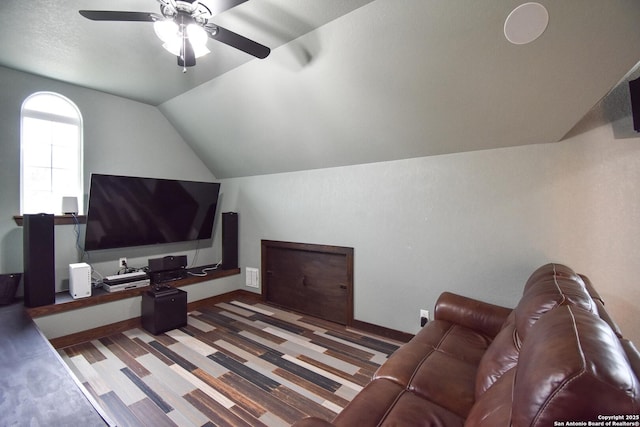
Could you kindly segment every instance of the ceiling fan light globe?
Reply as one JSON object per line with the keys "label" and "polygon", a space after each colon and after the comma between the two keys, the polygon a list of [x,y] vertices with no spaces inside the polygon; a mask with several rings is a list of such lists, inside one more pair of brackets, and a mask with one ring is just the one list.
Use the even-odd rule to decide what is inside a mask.
{"label": "ceiling fan light globe", "polygon": [[171,19],[167,19],[154,22],[154,30],[156,34],[163,42],[167,43],[171,43],[180,40],[179,29],[178,25]]}
{"label": "ceiling fan light globe", "polygon": [[[181,49],[181,42],[178,40],[174,40],[176,41],[168,42],[163,44],[163,48],[175,56],[179,56]],[[205,45],[195,45],[191,44],[193,49],[195,58],[199,58],[211,52]],[[189,40],[186,41],[189,43]]]}
{"label": "ceiling fan light globe", "polygon": [[211,52],[210,51],[205,45],[198,46],[195,46],[192,44],[193,49],[195,58],[199,58]]}
{"label": "ceiling fan light globe", "polygon": [[180,54],[180,44],[179,40],[175,40],[175,42],[167,42],[162,45],[162,47],[173,55],[175,56],[179,56]]}
{"label": "ceiling fan light globe", "polygon": [[192,24],[187,25],[187,35],[189,39],[192,43],[192,45],[206,45],[207,40],[208,36],[206,32],[203,27],[197,24]]}
{"label": "ceiling fan light globe", "polygon": [[190,42],[193,49],[196,58],[205,55],[210,52],[206,45],[208,39],[208,35],[202,26],[193,23],[188,25],[186,29],[188,42]]}

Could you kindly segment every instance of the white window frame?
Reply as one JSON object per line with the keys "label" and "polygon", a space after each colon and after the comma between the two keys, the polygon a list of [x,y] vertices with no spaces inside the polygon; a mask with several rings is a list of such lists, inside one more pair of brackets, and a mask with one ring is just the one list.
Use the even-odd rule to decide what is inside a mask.
{"label": "white window frame", "polygon": [[[75,126],[77,130],[77,152],[72,156],[63,156],[70,162],[77,162],[72,166],[77,172],[75,179],[75,188],[66,189],[64,194],[59,194],[59,198],[50,199],[43,213],[62,214],[62,196],[76,197],[78,205],[78,214],[83,214],[84,210],[83,160],[83,122],[81,113],[76,104],[66,97],[54,92],[36,92],[27,97],[23,102],[21,109],[20,122],[21,127],[20,144],[21,161],[20,166],[21,173],[20,178],[20,215],[43,212],[25,212],[28,201],[24,199],[28,197],[25,193],[25,174],[28,168],[25,157],[29,151],[25,149],[25,119],[35,119],[44,120],[56,124],[63,124]],[[65,102],[75,113],[75,118],[68,115],[58,114],[54,111],[42,111],[29,108],[28,102],[39,96],[53,96]],[[52,154],[50,161],[49,170],[52,176],[54,169]],[[56,145],[52,142],[49,149],[55,150]],[[51,193],[55,193],[52,188]]]}

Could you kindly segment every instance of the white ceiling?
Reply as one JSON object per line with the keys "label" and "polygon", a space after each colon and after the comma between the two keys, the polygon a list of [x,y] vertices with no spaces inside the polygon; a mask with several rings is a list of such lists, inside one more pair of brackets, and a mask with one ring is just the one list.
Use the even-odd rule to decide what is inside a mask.
{"label": "white ceiling", "polygon": [[[154,32],[152,22],[101,22],[91,21],[79,15],[78,10],[110,10],[160,13],[160,4],[154,0],[1,0],[0,8],[0,65],[111,93],[143,102],[156,105],[233,69],[255,58],[211,39],[207,44],[212,53],[198,60],[197,66],[183,74],[174,56],[164,50]],[[274,49],[372,0],[250,0],[214,17],[212,22]],[[213,8],[217,0],[200,0]]]}
{"label": "white ceiling", "polygon": [[312,169],[528,144],[560,141],[640,60],[640,0],[539,0],[549,11],[549,25],[540,38],[527,45],[513,45],[504,38],[503,24],[510,12],[525,1],[506,0],[251,0],[217,16],[214,22],[272,48],[271,56],[261,61],[212,40],[207,44],[213,53],[199,60],[197,66],[184,75],[173,57],[162,49],[148,23],[91,22],[79,16],[77,9],[159,11],[155,0],[21,0],[4,0],[0,5],[0,65],[84,86],[156,105],[218,178]]}

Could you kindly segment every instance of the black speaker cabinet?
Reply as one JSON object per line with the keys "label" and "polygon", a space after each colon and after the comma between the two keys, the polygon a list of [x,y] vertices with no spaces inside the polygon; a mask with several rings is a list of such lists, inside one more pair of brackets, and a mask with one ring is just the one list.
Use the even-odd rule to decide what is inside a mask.
{"label": "black speaker cabinet", "polygon": [[221,268],[226,270],[229,269],[234,269],[238,268],[238,214],[234,212],[222,213],[222,263]]}
{"label": "black speaker cabinet", "polygon": [[36,307],[55,303],[55,267],[54,262],[55,258],[54,239],[54,216],[50,214],[32,214],[23,216],[23,253],[24,275],[24,304],[28,307]]}
{"label": "black speaker cabinet", "polygon": [[633,120],[633,126],[635,131],[640,132],[640,78],[628,82],[629,83],[630,97],[631,101],[631,105]]}
{"label": "black speaker cabinet", "polygon": [[141,321],[143,328],[155,335],[187,325],[187,292],[177,289],[170,289],[157,292],[153,290],[149,290],[142,295],[141,311]]}

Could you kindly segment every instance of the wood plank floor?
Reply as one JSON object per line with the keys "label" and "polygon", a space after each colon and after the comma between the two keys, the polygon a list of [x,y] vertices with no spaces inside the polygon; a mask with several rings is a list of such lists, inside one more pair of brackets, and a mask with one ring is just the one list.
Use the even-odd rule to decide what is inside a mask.
{"label": "wood plank floor", "polygon": [[235,300],[188,313],[188,326],[155,336],[138,328],[100,339],[59,350],[62,357],[89,391],[119,426],[286,426],[310,414],[330,421],[370,379],[374,371],[401,344],[391,340],[353,331],[333,323],[289,312],[261,303],[247,303]]}

